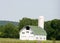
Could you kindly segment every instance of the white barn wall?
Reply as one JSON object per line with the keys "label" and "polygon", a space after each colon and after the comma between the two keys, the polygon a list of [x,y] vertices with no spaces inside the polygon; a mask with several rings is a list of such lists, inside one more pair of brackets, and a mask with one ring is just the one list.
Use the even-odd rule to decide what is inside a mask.
{"label": "white barn wall", "polygon": [[[44,36],[40,35],[35,35],[35,39],[35,40],[46,40],[46,36],[42,35]],[[37,36],[39,38],[37,39],[36,38]]]}
{"label": "white barn wall", "polygon": [[[23,40],[34,40],[34,37],[33,39],[34,35],[35,34],[29,34],[33,31],[24,29],[20,31],[20,39]],[[26,33],[26,31],[29,31],[29,33]],[[25,32],[25,34],[22,34],[22,32]],[[23,37],[24,37],[24,38],[23,39]]]}

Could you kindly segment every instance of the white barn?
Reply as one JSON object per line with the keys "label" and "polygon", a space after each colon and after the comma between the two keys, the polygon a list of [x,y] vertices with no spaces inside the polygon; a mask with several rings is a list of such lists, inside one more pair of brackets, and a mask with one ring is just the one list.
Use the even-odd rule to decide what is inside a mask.
{"label": "white barn", "polygon": [[44,17],[42,16],[40,16],[38,22],[38,26],[33,26],[27,25],[29,26],[25,26],[20,30],[19,35],[20,33],[20,38],[18,39],[23,40],[46,40],[47,34],[45,30],[44,29]]}

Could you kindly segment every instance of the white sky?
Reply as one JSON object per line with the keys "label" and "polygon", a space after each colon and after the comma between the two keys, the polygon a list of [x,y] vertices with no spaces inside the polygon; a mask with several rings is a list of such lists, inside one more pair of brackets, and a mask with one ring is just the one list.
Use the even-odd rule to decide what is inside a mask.
{"label": "white sky", "polygon": [[32,18],[36,18],[37,19],[40,15],[41,17],[41,15],[45,17],[45,20],[58,19],[60,19],[60,0],[0,0],[0,20],[4,20],[15,21],[19,21],[19,19],[22,19],[24,17]]}

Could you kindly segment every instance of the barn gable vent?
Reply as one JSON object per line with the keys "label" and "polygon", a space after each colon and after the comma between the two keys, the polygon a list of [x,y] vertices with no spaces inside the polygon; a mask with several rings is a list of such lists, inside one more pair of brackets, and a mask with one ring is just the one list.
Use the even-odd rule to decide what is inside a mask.
{"label": "barn gable vent", "polygon": [[26,26],[26,30],[30,30],[30,27],[28,26]]}

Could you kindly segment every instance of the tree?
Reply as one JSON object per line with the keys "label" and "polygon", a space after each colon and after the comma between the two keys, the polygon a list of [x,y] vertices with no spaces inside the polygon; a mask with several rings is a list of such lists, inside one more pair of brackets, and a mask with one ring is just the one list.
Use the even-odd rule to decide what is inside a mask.
{"label": "tree", "polygon": [[45,25],[45,29],[47,33],[47,39],[49,40],[53,39],[56,40],[60,40],[59,36],[60,38],[60,20],[56,19],[53,20],[49,21],[46,21],[44,27]]}
{"label": "tree", "polygon": [[4,30],[5,30],[3,25],[1,25],[0,28],[0,37],[3,37],[4,35]]}
{"label": "tree", "polygon": [[56,38],[54,39],[59,40],[60,38],[59,39],[60,35],[60,20],[56,19],[55,19],[51,21],[51,27],[54,29],[53,34],[53,38]]}
{"label": "tree", "polygon": [[51,21],[45,21],[44,28],[46,31],[47,35],[47,39],[51,40],[51,36],[53,35],[51,35],[54,30],[53,29],[50,25],[51,25]]}
{"label": "tree", "polygon": [[4,28],[5,29],[4,32],[4,36],[2,37],[7,38],[18,38],[19,34],[18,36],[19,33],[17,27],[11,23],[9,23],[5,25]]}

